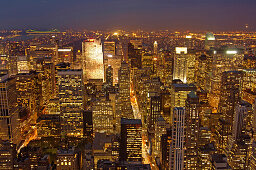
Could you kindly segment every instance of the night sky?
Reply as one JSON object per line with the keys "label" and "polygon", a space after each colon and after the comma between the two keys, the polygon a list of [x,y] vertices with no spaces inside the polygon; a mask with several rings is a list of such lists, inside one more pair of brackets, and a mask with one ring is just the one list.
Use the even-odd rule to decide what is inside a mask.
{"label": "night sky", "polygon": [[220,31],[225,30],[242,30],[245,24],[249,24],[250,30],[256,30],[256,0],[0,0],[0,29],[25,29],[29,28],[36,29],[46,29],[57,28],[61,30],[72,28],[73,29],[139,29],[137,28],[152,30],[156,29],[185,30],[197,31],[202,30]]}

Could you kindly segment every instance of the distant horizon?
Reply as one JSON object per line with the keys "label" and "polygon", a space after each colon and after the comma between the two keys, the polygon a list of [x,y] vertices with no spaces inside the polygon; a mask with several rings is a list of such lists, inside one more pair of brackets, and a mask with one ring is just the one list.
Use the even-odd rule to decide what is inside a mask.
{"label": "distant horizon", "polygon": [[244,28],[234,30],[224,29],[213,30],[207,29],[209,30],[200,29],[202,30],[184,29],[179,29],[181,30],[175,29],[167,29],[169,28],[163,29],[158,29],[140,28],[129,29],[125,28],[115,28],[97,29],[93,29],[83,28],[79,29],[67,28],[19,28],[1,29],[0,27],[0,31],[13,31],[15,30],[20,31],[24,31],[24,32],[29,30],[38,31],[48,31],[57,30],[61,32],[72,31],[76,32],[93,31],[113,32],[118,31],[122,31],[133,32],[137,31],[154,32],[162,31],[175,32],[180,32],[182,33],[189,32],[187,33],[192,32],[196,33],[196,32],[200,33],[205,32],[211,32],[215,33],[222,32],[246,32],[251,33],[256,32],[256,28],[255,30],[251,30],[249,29],[247,30]]}
{"label": "distant horizon", "polygon": [[256,0],[77,0],[73,1],[67,0],[27,0],[23,1],[17,0],[9,0],[1,2],[0,11],[0,30],[36,28],[44,29],[47,28],[58,28],[62,30],[72,29],[77,30],[87,29],[92,30],[121,29],[119,28],[131,30],[142,28],[150,30],[183,30],[200,31],[207,30],[212,31],[243,30],[245,25],[249,24],[249,30],[256,30],[256,23],[254,17],[256,14]]}

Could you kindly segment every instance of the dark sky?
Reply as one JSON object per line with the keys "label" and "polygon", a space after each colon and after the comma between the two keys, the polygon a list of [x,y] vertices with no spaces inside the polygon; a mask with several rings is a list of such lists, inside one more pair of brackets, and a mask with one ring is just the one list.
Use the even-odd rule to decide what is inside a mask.
{"label": "dark sky", "polygon": [[248,24],[252,30],[256,30],[256,0],[0,0],[0,29],[25,29],[29,28],[38,29],[52,29],[50,28],[66,29],[70,28],[75,29],[117,29],[121,28],[128,29],[139,29],[137,28],[148,29],[190,30],[194,31],[199,30],[241,30],[245,24]]}

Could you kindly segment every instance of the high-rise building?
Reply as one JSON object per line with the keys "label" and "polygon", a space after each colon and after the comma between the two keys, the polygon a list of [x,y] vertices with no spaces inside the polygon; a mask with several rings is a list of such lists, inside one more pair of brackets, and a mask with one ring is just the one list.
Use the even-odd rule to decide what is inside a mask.
{"label": "high-rise building", "polygon": [[114,118],[113,109],[111,101],[107,98],[105,97],[103,97],[96,101],[92,108],[93,114],[93,132],[96,133],[98,132],[99,133],[113,134],[114,130]]}
{"label": "high-rise building", "polygon": [[130,62],[131,68],[141,68],[142,63],[141,62],[142,55],[141,52],[141,48],[137,47],[131,43],[129,43],[128,46],[128,58]]}
{"label": "high-rise building", "polygon": [[171,100],[170,121],[171,123],[173,119],[172,117],[173,113],[172,110],[176,107],[185,107],[186,103],[187,95],[192,91],[196,91],[196,86],[195,86],[192,84],[172,84],[171,91]]}
{"label": "high-rise building", "polygon": [[93,138],[93,114],[91,110],[86,110],[82,113],[84,113],[83,116],[84,121],[83,119],[84,130],[83,128],[84,137],[90,140],[94,139]]}
{"label": "high-rise building", "polygon": [[161,116],[162,106],[162,99],[160,94],[156,93],[149,93],[150,101],[150,109],[149,124],[150,124],[149,127],[150,131],[154,131],[155,130],[155,126],[159,117]]}
{"label": "high-rise building", "polygon": [[184,168],[184,156],[185,148],[184,144],[185,138],[185,108],[181,107],[175,107],[173,110],[173,117],[172,136],[172,141],[170,149],[170,161],[169,165],[171,170],[183,170]]}
{"label": "high-rise building", "polygon": [[194,76],[195,70],[195,55],[193,54],[188,53],[187,47],[176,47],[175,51],[176,51],[175,55],[174,56],[173,75],[173,79],[179,79],[184,83],[194,83],[195,75]]}
{"label": "high-rise building", "polygon": [[102,44],[100,39],[88,39],[82,43],[82,48],[83,60],[82,58],[83,66],[83,74],[85,81],[88,81],[90,79],[100,79],[104,80],[104,72],[103,55],[103,51]]}
{"label": "high-rise building", "polygon": [[194,170],[198,169],[198,153],[199,133],[199,98],[195,93],[194,91],[191,91],[188,95],[186,102],[186,106],[185,107],[186,111],[185,118],[185,125],[186,129],[185,136],[186,141],[185,144],[186,149],[185,154],[185,169],[194,169]]}
{"label": "high-rise building", "polygon": [[179,79],[184,83],[188,82],[187,81],[187,59],[188,55],[187,54],[188,52],[186,47],[176,47],[176,53],[174,59],[173,79]]}
{"label": "high-rise building", "polygon": [[156,56],[158,53],[158,44],[156,40],[153,45],[154,46],[153,51],[153,52]]}
{"label": "high-rise building", "polygon": [[58,95],[60,103],[61,120],[62,132],[64,135],[71,136],[82,137],[83,135],[83,112],[82,112],[84,108],[83,83],[83,74],[82,70],[59,70],[58,72],[59,80],[58,78],[59,91],[59,95]]}
{"label": "high-rise building", "polygon": [[222,73],[226,71],[235,71],[241,69],[242,69],[242,65],[243,59],[244,57],[243,52],[241,49],[233,48],[218,48],[220,49],[212,50],[210,51],[212,60],[210,71],[210,79],[211,89],[209,95],[209,97],[212,99],[209,101],[211,106],[215,108],[218,108],[218,106],[221,94],[222,84],[221,85],[222,77]]}
{"label": "high-rise building", "polygon": [[132,109],[130,98],[130,71],[129,66],[124,60],[121,65],[121,67],[119,71],[119,102],[118,102],[120,107],[119,111],[120,117],[129,118],[133,118]]}
{"label": "high-rise building", "polygon": [[16,82],[14,78],[8,78],[8,75],[1,75],[0,87],[0,98],[1,96],[0,103],[0,118],[1,116],[0,123],[0,139],[4,140],[8,140],[17,145],[21,142],[21,138],[19,122],[19,110],[17,106]]}
{"label": "high-rise building", "polygon": [[109,67],[106,69],[106,82],[108,86],[113,86],[113,68],[111,66],[107,66]]}
{"label": "high-rise building", "polygon": [[117,43],[110,41],[106,41],[103,43],[103,48],[104,46],[103,50],[105,59],[107,57],[109,57],[114,56],[116,53],[116,45],[115,44]]}
{"label": "high-rise building", "polygon": [[128,119],[122,118],[121,121],[121,137],[120,148],[120,152],[119,157],[120,155],[120,160],[124,161],[133,162],[142,162],[142,124],[141,120],[137,119]]}
{"label": "high-rise building", "polygon": [[223,114],[223,118],[227,124],[227,131],[222,135],[227,136],[224,138],[228,139],[232,134],[232,125],[234,120],[235,106],[239,103],[241,99],[240,92],[241,92],[242,78],[243,73],[240,71],[228,71],[222,73],[222,85],[220,101],[219,108],[219,112]]}

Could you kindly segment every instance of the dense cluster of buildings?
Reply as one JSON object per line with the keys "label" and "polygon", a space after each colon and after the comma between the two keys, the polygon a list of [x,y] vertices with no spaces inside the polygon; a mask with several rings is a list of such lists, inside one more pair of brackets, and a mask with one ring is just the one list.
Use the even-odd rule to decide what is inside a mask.
{"label": "dense cluster of buildings", "polygon": [[65,32],[51,32],[23,41],[16,41],[12,39],[3,39],[0,43],[0,169],[116,169],[149,169],[192,170],[243,169],[256,170],[256,108],[256,34],[247,32],[241,33],[186,33],[162,31],[158,32],[146,32],[140,31],[133,33],[119,31],[114,33],[108,32],[89,32],[85,33]]}

